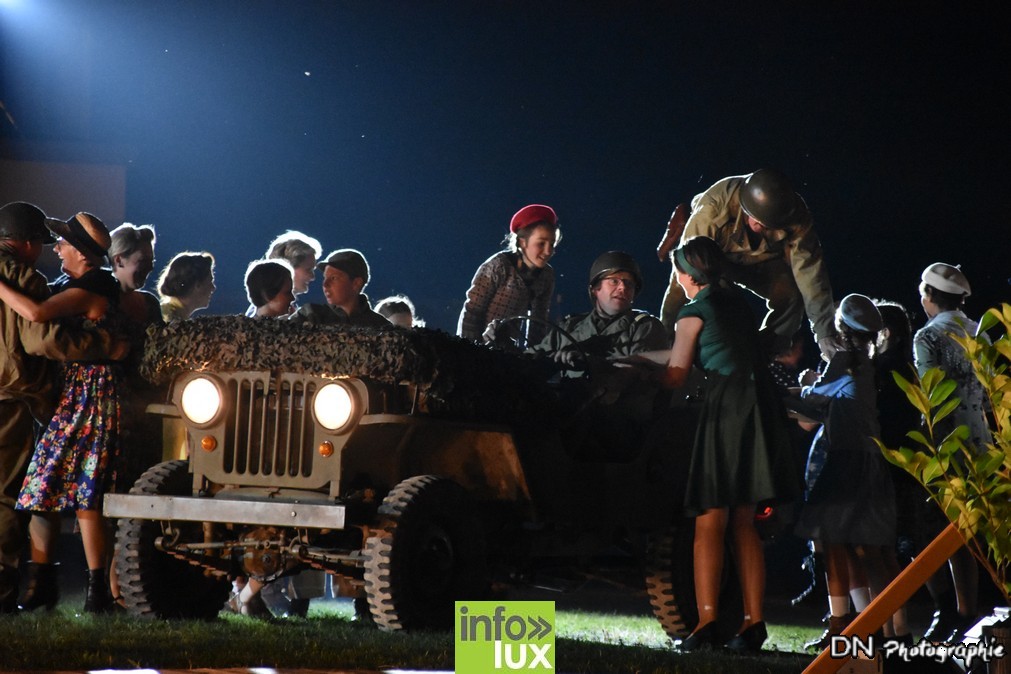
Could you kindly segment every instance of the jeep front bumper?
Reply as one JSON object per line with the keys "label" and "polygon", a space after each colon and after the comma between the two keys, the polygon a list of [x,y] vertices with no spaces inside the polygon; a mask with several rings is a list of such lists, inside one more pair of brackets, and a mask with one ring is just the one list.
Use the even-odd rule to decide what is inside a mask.
{"label": "jeep front bumper", "polygon": [[345,525],[345,506],[340,505],[249,501],[190,497],[128,494],[109,494],[104,497],[103,515],[110,518],[127,518],[166,521],[182,521],[228,523],[305,528],[343,529]]}

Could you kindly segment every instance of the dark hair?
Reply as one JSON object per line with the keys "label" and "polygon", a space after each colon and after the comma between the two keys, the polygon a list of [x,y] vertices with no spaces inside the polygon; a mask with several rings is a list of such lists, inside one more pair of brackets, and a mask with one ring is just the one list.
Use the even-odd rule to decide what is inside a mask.
{"label": "dark hair", "polygon": [[879,390],[895,386],[890,372],[897,371],[908,378],[913,372],[913,353],[911,319],[909,311],[900,303],[884,300],[874,300],[882,319],[882,329],[889,332],[888,348],[877,351],[874,355],[874,362]]}
{"label": "dark hair", "polygon": [[301,267],[305,260],[311,257],[317,259],[322,255],[322,248],[320,242],[315,238],[297,231],[289,230],[274,239],[269,245],[265,257],[267,259],[276,259],[281,258],[287,261],[294,268]]}
{"label": "dark hair", "polygon": [[211,279],[213,275],[214,258],[209,252],[182,252],[173,257],[160,276],[158,284],[158,292],[163,297],[173,297],[184,298],[190,295],[198,283]]}
{"label": "dark hair", "polygon": [[116,256],[129,257],[139,250],[142,244],[150,242],[152,249],[156,241],[156,234],[152,225],[143,225],[137,226],[130,223],[124,223],[110,232],[111,243],[107,254],[109,259],[113,260]]}
{"label": "dark hair", "polygon": [[392,315],[400,313],[410,313],[413,317],[415,313],[415,307],[409,298],[403,295],[394,295],[382,299],[376,304],[375,311],[387,319]]}
{"label": "dark hair", "polygon": [[286,260],[280,259],[276,260],[258,260],[251,263],[247,268],[244,281],[249,301],[257,308],[264,306],[281,292],[286,282],[293,283],[293,270],[291,266]]}
{"label": "dark hair", "polygon": [[713,239],[705,236],[694,236],[683,243],[671,254],[674,265],[680,272],[688,274],[699,285],[717,284],[722,278],[725,259],[723,251]]}
{"label": "dark hair", "polygon": [[943,311],[952,311],[961,308],[964,304],[965,295],[944,292],[925,282],[921,282],[921,291],[935,304]]}
{"label": "dark hair", "polygon": [[883,328],[888,330],[894,348],[903,353],[912,353],[912,336],[911,321],[909,312],[901,303],[885,300],[874,300],[882,318]]}

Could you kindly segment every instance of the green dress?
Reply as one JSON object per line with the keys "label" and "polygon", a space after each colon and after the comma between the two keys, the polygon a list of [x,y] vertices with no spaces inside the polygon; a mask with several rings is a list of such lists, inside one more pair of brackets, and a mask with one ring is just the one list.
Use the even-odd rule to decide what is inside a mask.
{"label": "green dress", "polygon": [[766,367],[759,344],[757,323],[752,309],[738,287],[704,287],[681,311],[678,318],[697,317],[704,322],[697,342],[696,363],[706,374],[705,395],[689,466],[684,504],[687,514],[696,515],[710,508],[730,507],[767,501],[796,499],[802,492],[801,475],[794,457],[786,427],[785,411]]}

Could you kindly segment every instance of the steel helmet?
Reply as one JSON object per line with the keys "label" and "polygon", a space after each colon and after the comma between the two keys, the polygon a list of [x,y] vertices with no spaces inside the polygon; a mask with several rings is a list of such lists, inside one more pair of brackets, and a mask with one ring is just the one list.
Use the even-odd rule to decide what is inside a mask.
{"label": "steel helmet", "polygon": [[642,287],[642,275],[638,264],[630,254],[620,251],[609,251],[600,255],[591,265],[589,277],[589,287],[591,298],[593,286],[602,278],[607,275],[619,271],[629,272],[633,277],[635,282],[635,295],[638,295]]}
{"label": "steel helmet", "polygon": [[757,220],[766,227],[773,229],[780,229],[789,225],[796,214],[800,200],[784,174],[774,169],[761,169],[748,176],[740,191],[740,204],[745,213]]}

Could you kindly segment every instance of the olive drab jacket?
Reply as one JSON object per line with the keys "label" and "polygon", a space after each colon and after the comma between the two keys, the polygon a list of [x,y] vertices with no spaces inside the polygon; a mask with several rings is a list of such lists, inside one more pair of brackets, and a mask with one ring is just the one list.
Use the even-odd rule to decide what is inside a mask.
{"label": "olive drab jacket", "polygon": [[[49,423],[54,409],[56,389],[54,360],[92,360],[106,357],[112,344],[112,337],[105,331],[71,331],[56,322],[47,323],[33,322],[23,318],[7,305],[0,301],[0,400],[19,400],[28,405],[34,417],[42,423]],[[45,276],[0,247],[0,279],[37,300],[42,300],[50,295]]]}
{"label": "olive drab jacket", "polygon": [[713,239],[720,245],[729,261],[739,265],[752,265],[776,259],[782,259],[789,263],[797,286],[803,298],[806,312],[817,339],[834,333],[834,304],[827,270],[824,264],[821,244],[812,226],[812,217],[805,204],[798,211],[796,221],[782,229],[766,229],[757,248],[752,248],[747,236],[747,216],[741,207],[739,195],[748,175],[726,177],[692,199],[691,214],[685,225],[682,242],[694,236],[706,236]]}
{"label": "olive drab jacket", "polygon": [[[542,341],[530,349],[534,352],[553,353],[576,346],[587,355],[601,358],[627,356],[644,351],[663,350],[669,346],[663,325],[658,319],[647,312],[633,309],[617,316],[608,316],[595,310],[588,313],[566,316],[559,325],[562,330],[550,330]],[[565,377],[579,377],[583,375],[583,371],[573,370],[565,373]]]}
{"label": "olive drab jacket", "polygon": [[[568,316],[558,325],[591,355],[618,357],[631,355],[642,351],[661,350],[667,348],[667,338],[663,327],[659,320],[647,312],[633,309],[616,317],[607,316],[596,311]],[[552,330],[533,350],[555,352],[574,345],[561,331]]]}

